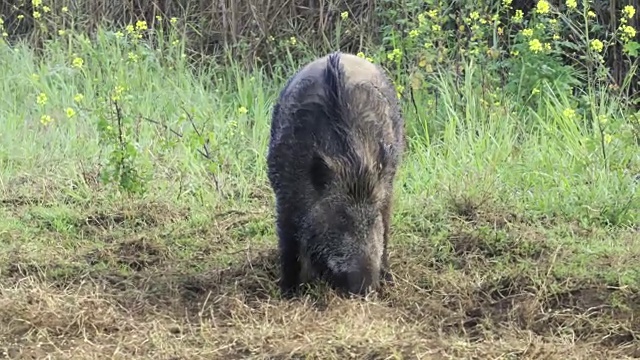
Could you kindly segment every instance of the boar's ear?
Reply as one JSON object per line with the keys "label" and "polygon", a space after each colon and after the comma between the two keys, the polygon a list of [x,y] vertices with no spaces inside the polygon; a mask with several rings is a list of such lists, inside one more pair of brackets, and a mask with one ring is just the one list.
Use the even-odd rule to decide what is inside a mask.
{"label": "boar's ear", "polygon": [[312,158],[310,167],[309,172],[310,179],[312,184],[316,191],[320,192],[324,190],[331,180],[332,175],[332,171],[331,169],[323,157],[319,154],[315,153]]}

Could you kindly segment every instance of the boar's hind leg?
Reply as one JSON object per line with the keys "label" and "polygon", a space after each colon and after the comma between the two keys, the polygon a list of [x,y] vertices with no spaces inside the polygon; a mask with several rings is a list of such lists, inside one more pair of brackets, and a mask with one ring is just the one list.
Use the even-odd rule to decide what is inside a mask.
{"label": "boar's hind leg", "polygon": [[299,276],[301,268],[299,257],[298,228],[290,216],[279,215],[277,222],[279,240],[280,260],[280,282],[279,284],[282,295],[287,298],[291,297],[297,292],[299,285]]}

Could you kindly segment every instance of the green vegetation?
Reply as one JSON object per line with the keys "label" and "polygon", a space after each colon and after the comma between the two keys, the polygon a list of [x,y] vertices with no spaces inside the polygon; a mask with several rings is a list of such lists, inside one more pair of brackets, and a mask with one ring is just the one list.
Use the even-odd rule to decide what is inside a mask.
{"label": "green vegetation", "polygon": [[[497,11],[469,9],[461,19],[477,37],[459,39],[436,7],[420,12],[417,4],[402,14],[387,12],[380,16],[404,20],[405,31],[384,27],[385,41],[361,49],[361,55],[383,64],[394,77],[406,116],[409,147],[398,178],[390,258],[396,284],[366,300],[342,299],[320,285],[298,301],[279,299],[272,195],[266,179],[265,162],[271,106],[287,77],[303,62],[321,54],[294,37],[274,45],[282,56],[268,66],[236,62],[228,51],[225,63],[196,61],[188,54],[187,24],[176,18],[155,29],[142,20],[123,28],[103,26],[90,35],[69,25],[69,10],[33,1],[41,25],[32,37],[42,42],[0,40],[0,340],[0,357],[111,358],[270,358],[279,357],[344,358],[345,353],[361,358],[628,358],[640,355],[640,271],[636,263],[640,252],[640,118],[629,92],[636,66],[635,30],[624,22],[614,33],[598,27],[589,11],[568,0],[560,11],[541,0],[531,18],[517,13],[506,0]],[[603,52],[612,43],[627,49],[624,60],[631,70],[625,81],[612,86]],[[337,37],[355,21],[346,11],[336,22]],[[509,49],[503,51],[485,40],[499,36]],[[573,32],[573,43],[559,36],[560,30]],[[578,65],[566,65],[567,46]],[[626,7],[620,18],[633,18],[632,7]],[[499,17],[507,18],[509,26],[497,23]]]}

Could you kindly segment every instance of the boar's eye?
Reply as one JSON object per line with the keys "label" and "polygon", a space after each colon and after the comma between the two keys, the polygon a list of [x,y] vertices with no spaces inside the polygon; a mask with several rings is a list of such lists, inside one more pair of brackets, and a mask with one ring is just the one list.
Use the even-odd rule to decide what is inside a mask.
{"label": "boar's eye", "polygon": [[328,165],[322,157],[315,153],[310,164],[309,174],[313,187],[319,192],[323,191],[331,180],[331,170]]}

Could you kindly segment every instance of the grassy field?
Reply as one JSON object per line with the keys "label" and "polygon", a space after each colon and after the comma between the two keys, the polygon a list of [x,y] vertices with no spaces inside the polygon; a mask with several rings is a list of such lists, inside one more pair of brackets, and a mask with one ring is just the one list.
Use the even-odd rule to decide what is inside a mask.
{"label": "grassy field", "polygon": [[[260,72],[245,74],[238,69],[205,69],[196,74],[190,72],[179,47],[166,44],[162,51],[139,46],[132,50],[112,34],[102,33],[96,41],[75,40],[72,47],[60,39],[47,44],[40,57],[27,46],[10,47],[0,43],[0,295],[0,358],[149,359],[313,358],[530,359],[619,359],[640,357],[640,269],[640,202],[638,195],[640,164],[636,145],[619,138],[594,138],[571,111],[569,97],[542,87],[536,111],[522,107],[502,92],[488,99],[470,80],[478,68],[470,63],[460,86],[445,72],[431,80],[438,85],[439,94],[417,93],[416,106],[404,101],[409,145],[398,179],[390,255],[396,285],[366,299],[344,299],[319,286],[300,299],[289,301],[279,299],[272,195],[266,179],[265,158],[271,105],[284,81],[271,82]],[[101,143],[101,135],[118,130],[107,96],[118,96],[121,116],[135,146],[126,151],[136,156],[133,168],[148,176],[145,195],[130,195],[99,179],[101,171],[108,170],[113,142]],[[612,123],[623,120],[614,101],[604,95],[592,95],[592,116]],[[193,124],[210,140],[204,153]]]}

